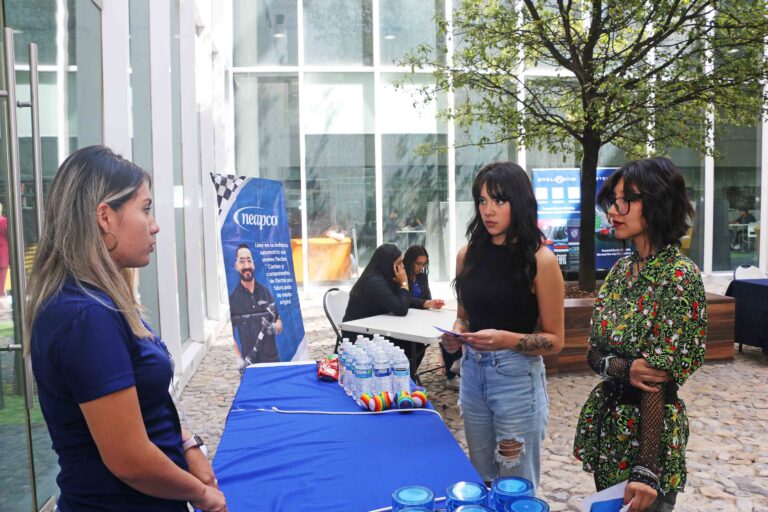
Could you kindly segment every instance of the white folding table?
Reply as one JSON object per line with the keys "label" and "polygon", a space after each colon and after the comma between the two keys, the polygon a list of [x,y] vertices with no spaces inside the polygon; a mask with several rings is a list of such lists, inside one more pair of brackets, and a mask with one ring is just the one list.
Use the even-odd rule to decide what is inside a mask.
{"label": "white folding table", "polygon": [[379,334],[385,337],[397,338],[402,340],[427,344],[434,344],[439,342],[442,333],[433,327],[437,326],[450,331],[456,318],[456,311],[449,309],[434,310],[410,308],[406,316],[397,316],[390,314],[386,314],[345,322],[340,325],[343,330],[364,334]]}

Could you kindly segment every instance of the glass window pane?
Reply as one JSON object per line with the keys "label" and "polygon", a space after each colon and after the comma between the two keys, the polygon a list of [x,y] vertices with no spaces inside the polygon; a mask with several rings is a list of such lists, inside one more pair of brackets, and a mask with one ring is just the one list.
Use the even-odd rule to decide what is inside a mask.
{"label": "glass window pane", "polygon": [[382,135],[382,162],[384,226],[384,242],[395,243],[403,252],[412,245],[425,245],[430,256],[430,277],[435,280],[448,280],[448,259],[454,256],[448,254],[448,238],[445,234],[448,225],[447,190],[447,165],[445,152],[437,150],[424,154],[415,150],[420,146],[427,145],[445,147],[446,137],[441,134],[402,133]]}
{"label": "glass window pane", "polygon": [[301,237],[299,118],[298,76],[294,75],[248,74],[235,74],[234,80],[235,100],[235,132],[236,166],[238,175],[259,177],[283,181],[292,239]]}
{"label": "glass window pane", "polygon": [[756,115],[754,126],[740,127],[716,123],[717,129],[715,139],[716,156],[715,161],[715,182],[713,251],[713,270],[731,270],[740,264],[758,266],[760,232],[761,228],[759,221],[760,213],[761,179],[760,165],[761,157],[761,126]]}
{"label": "glass window pane", "polygon": [[309,272],[311,281],[335,281],[348,279],[354,275],[358,266],[365,266],[376,246],[376,225],[373,118],[374,103],[372,74],[309,73],[305,78],[306,120],[305,118],[308,204]]}
{"label": "glass window pane", "polygon": [[[700,152],[687,148],[677,148],[667,149],[661,148],[658,153],[669,157],[680,170],[685,180],[688,196],[694,208],[696,217],[691,228],[681,241],[681,250],[691,258],[699,267],[703,269],[704,230],[704,157]],[[713,256],[713,264],[717,265],[719,261],[728,259],[727,251],[728,243],[724,244],[725,252],[720,253],[717,239],[715,239],[715,252]],[[718,225],[718,217],[726,214],[721,203],[716,198],[714,207],[715,217],[715,226]]]}
{"label": "glass window pane", "polygon": [[234,66],[275,65],[298,65],[298,44],[297,5],[295,0],[234,0],[233,4],[234,24]]}
{"label": "glass window pane", "polygon": [[429,45],[433,50],[432,55],[445,55],[445,45],[444,36],[439,33],[435,17],[444,18],[444,0],[385,0],[380,3],[380,15],[381,27],[380,31],[381,63],[385,65],[395,64],[404,57],[407,53],[412,52],[420,45]]}
{"label": "glass window pane", "polygon": [[304,0],[305,62],[310,65],[363,65],[368,66],[373,65],[371,0],[334,0],[316,1]]}

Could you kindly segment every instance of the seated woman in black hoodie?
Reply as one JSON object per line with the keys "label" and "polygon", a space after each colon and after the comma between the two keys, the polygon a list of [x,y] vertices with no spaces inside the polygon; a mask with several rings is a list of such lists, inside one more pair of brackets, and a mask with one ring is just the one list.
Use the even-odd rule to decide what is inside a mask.
{"label": "seated woman in black hoodie", "polygon": [[[365,269],[351,290],[349,300],[343,322],[389,313],[399,316],[405,316],[410,306],[411,297],[401,251],[393,244],[383,244],[376,249]],[[406,355],[410,360],[413,354],[412,343],[396,339],[390,339],[393,343],[404,350]],[[342,331],[342,336],[353,341],[357,338],[357,333]],[[412,375],[415,375],[415,368],[411,368]]]}

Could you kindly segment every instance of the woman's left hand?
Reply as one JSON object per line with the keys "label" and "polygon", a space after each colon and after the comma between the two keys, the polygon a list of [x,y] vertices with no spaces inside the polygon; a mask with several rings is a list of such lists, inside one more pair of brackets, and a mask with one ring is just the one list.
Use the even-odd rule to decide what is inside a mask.
{"label": "woman's left hand", "polygon": [[491,351],[510,348],[506,346],[506,341],[503,335],[504,331],[493,329],[486,329],[474,332],[462,333],[462,338],[464,339],[466,344],[476,351]]}
{"label": "woman's left hand", "polygon": [[445,302],[441,299],[434,299],[432,300],[426,300],[424,303],[424,308],[429,309],[441,309],[445,304]]}
{"label": "woman's left hand", "polygon": [[204,484],[217,488],[218,488],[218,483],[215,476],[211,463],[199,448],[190,448],[184,454],[189,468],[189,472]]}
{"label": "woman's left hand", "polygon": [[652,505],[658,496],[658,492],[648,485],[638,482],[629,482],[625,488],[624,499],[624,505],[632,503],[629,508],[629,512],[642,512]]}

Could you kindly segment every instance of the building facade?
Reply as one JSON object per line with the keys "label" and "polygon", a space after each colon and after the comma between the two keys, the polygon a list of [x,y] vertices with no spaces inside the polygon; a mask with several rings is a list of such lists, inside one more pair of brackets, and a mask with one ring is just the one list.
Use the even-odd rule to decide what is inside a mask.
{"label": "building facade", "polygon": [[[472,213],[471,182],[479,167],[494,160],[512,160],[530,172],[539,168],[578,168],[576,151],[559,153],[507,144],[475,145],[489,130],[475,126],[466,131],[436,113],[464,100],[461,90],[424,105],[417,90],[433,80],[429,72],[410,74],[408,69],[398,65],[408,51],[424,44],[451,57],[451,41],[439,33],[435,19],[449,18],[459,0],[234,0],[233,78],[236,170],[238,174],[282,180],[284,184],[290,213],[297,273],[306,287],[351,282],[377,245],[392,241],[403,250],[416,243],[426,246],[431,256],[431,280],[452,280],[455,254],[465,240],[466,223]],[[738,264],[766,265],[765,237],[760,238],[760,220],[767,221],[761,186],[767,167],[762,123],[756,113],[754,126],[745,128],[716,124],[715,158],[687,148],[661,148],[683,171],[698,218],[682,246],[706,273],[731,272]],[[627,159],[621,150],[607,145],[601,153],[600,166],[621,166]],[[328,228],[347,237],[334,252],[327,248]],[[538,67],[525,70],[526,77],[557,76],[557,69]],[[426,144],[445,147],[443,151],[422,151]],[[349,252],[351,266],[338,264]],[[743,209],[748,215],[738,220]]]}

